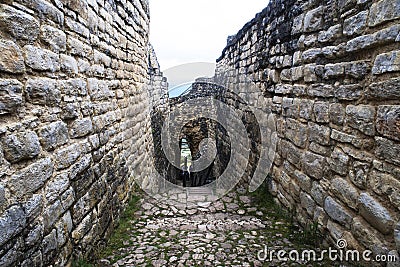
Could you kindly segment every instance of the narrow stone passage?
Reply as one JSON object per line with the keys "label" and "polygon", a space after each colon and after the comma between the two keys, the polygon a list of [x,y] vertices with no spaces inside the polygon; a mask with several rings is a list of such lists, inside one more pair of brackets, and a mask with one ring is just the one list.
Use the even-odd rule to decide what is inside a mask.
{"label": "narrow stone passage", "polygon": [[[130,223],[129,235],[124,238],[122,247],[113,251],[111,255],[99,261],[99,266],[239,266],[297,266],[306,262],[279,262],[275,259],[271,262],[257,258],[260,251],[267,246],[269,250],[285,249],[286,251],[295,250],[315,249],[315,246],[305,246],[306,240],[299,240],[300,233],[295,230],[296,226],[286,217],[281,214],[282,210],[278,210],[272,205],[258,208],[253,196],[249,196],[245,189],[239,189],[214,202],[198,202],[197,207],[177,208],[143,195],[139,209]],[[325,266],[322,262],[311,266]]]}

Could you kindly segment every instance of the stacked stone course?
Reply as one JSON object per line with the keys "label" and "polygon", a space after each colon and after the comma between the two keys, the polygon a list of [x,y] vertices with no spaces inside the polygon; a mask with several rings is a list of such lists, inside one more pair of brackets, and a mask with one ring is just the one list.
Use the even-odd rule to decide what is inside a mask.
{"label": "stacked stone course", "polygon": [[272,172],[271,191],[280,204],[295,211],[298,220],[304,225],[317,222],[321,230],[327,233],[333,243],[342,238],[347,240],[349,247],[362,250],[367,248],[378,254],[398,254],[400,247],[400,155],[400,100],[399,96],[400,80],[400,4],[399,0],[331,1],[274,0],[235,36],[230,38],[227,46],[218,60],[216,76],[228,79],[228,87],[236,88],[243,81],[236,78],[244,76],[254,81],[264,94],[267,108],[271,108],[277,119],[278,147]]}
{"label": "stacked stone course", "polygon": [[[66,0],[62,1],[40,0],[5,0],[0,5],[0,266],[65,266],[77,257],[92,257],[95,250],[103,245],[109,236],[133,190],[135,174],[140,173],[146,177],[151,165],[152,153],[152,142],[150,118],[150,107],[165,104],[160,98],[165,96],[165,83],[160,72],[154,72],[155,58],[152,49],[148,47],[149,15],[148,0]],[[150,79],[159,90],[153,94]]]}

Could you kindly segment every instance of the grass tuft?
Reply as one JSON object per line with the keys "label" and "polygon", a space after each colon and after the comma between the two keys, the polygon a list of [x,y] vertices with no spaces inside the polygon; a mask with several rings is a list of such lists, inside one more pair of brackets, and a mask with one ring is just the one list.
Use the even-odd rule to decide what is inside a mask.
{"label": "grass tuft", "polygon": [[73,262],[72,263],[72,267],[94,267],[94,265],[84,260],[81,259]]}
{"label": "grass tuft", "polygon": [[125,210],[120,217],[118,225],[114,230],[114,231],[108,242],[107,247],[100,252],[99,258],[105,258],[112,255],[116,251],[121,248],[125,248],[124,241],[129,241],[130,229],[132,225],[132,221],[135,217],[135,213],[139,208],[139,202],[141,198],[140,193],[136,192],[138,194],[133,194]]}
{"label": "grass tuft", "polygon": [[255,192],[251,193],[254,203],[265,212],[267,216],[277,221],[282,220],[288,222],[289,226],[288,238],[293,242],[298,245],[304,245],[304,244],[316,247],[320,245],[322,239],[322,235],[318,228],[318,223],[312,223],[308,224],[305,228],[301,228],[297,225],[296,220],[296,210],[294,209],[289,210],[285,209],[281,206],[275,202],[274,198],[270,192],[268,184],[269,184],[272,178],[270,175],[264,182]]}

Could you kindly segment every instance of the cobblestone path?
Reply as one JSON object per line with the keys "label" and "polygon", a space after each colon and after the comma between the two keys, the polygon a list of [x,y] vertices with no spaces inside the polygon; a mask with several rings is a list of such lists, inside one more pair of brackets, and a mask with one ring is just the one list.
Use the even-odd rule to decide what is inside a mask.
{"label": "cobblestone path", "polygon": [[218,201],[212,202],[198,202],[196,207],[179,209],[146,196],[141,202],[140,207],[131,223],[129,234],[120,249],[113,251],[112,255],[99,261],[99,265],[104,266],[236,266],[299,266],[301,262],[292,262],[262,261],[258,259],[258,252],[266,246],[271,250],[311,249],[310,246],[303,245],[299,247],[298,242],[292,242],[293,236],[299,234],[291,230],[290,220],[276,214],[277,211],[270,207],[256,208],[252,202],[252,198],[246,195],[244,190],[238,190],[234,193],[230,193]]}

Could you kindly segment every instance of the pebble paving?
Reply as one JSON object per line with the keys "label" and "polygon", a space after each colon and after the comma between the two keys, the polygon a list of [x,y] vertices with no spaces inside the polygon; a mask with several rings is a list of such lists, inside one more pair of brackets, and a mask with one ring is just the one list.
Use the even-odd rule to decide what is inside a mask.
{"label": "pebble paving", "polygon": [[140,208],[131,221],[130,233],[123,242],[123,247],[113,251],[112,255],[99,261],[100,266],[190,266],[301,266],[327,266],[322,263],[312,265],[302,261],[286,262],[277,261],[276,257],[272,261],[260,259],[259,256],[264,257],[259,252],[267,246],[269,250],[311,249],[307,245],[300,246],[291,241],[296,232],[290,231],[291,227],[289,220],[274,216],[274,211],[269,207],[256,207],[251,197],[246,194],[246,190],[239,189],[214,202],[197,202],[197,206],[179,208],[167,205],[165,201],[157,200],[148,196],[144,196],[140,203]]}

